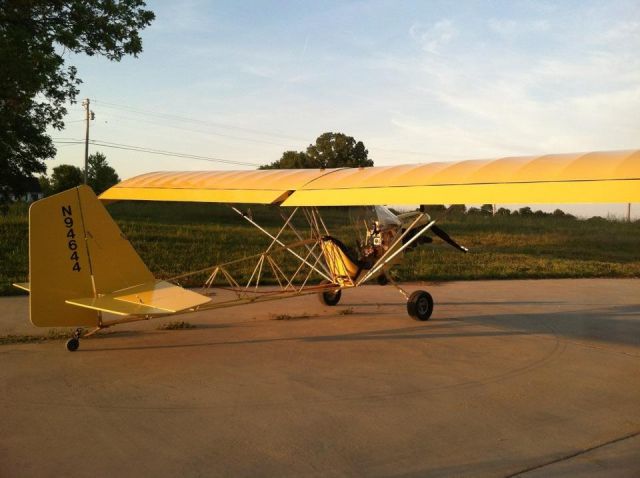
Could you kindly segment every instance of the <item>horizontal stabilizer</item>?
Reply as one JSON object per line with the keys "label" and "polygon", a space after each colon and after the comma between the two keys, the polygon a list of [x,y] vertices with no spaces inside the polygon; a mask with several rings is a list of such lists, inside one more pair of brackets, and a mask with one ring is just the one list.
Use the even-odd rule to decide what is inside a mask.
{"label": "horizontal stabilizer", "polygon": [[135,304],[118,300],[111,296],[103,296],[105,297],[72,299],[64,301],[68,304],[80,307],[109,313],[122,316],[139,315],[164,315],[170,313],[165,310],[142,304]]}
{"label": "horizontal stabilizer", "polygon": [[118,291],[95,298],[83,298],[66,300],[66,303],[77,306],[120,315],[165,315],[190,309],[209,302],[210,298],[182,288],[164,281],[147,283]]}

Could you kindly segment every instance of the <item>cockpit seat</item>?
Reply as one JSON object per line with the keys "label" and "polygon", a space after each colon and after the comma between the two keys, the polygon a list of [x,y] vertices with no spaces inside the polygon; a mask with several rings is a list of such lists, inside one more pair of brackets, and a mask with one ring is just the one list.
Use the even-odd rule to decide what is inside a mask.
{"label": "cockpit seat", "polygon": [[357,256],[352,249],[347,246],[340,240],[331,236],[322,236],[321,241],[322,249],[331,272],[334,277],[339,280],[347,280],[345,279],[355,280],[363,269],[369,269],[371,266],[368,261],[361,261]]}

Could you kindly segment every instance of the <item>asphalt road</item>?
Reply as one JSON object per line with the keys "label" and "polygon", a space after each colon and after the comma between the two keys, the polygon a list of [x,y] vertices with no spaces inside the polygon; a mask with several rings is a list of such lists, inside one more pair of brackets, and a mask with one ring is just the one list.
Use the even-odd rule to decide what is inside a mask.
{"label": "asphalt road", "polygon": [[[515,476],[640,476],[640,280],[542,280],[451,283],[440,285],[409,285],[407,289],[427,288],[437,301],[433,319],[423,324],[407,317],[401,296],[391,287],[372,286],[344,293],[340,306],[322,307],[314,296],[184,316],[196,329],[165,331],[155,329],[165,320],[124,325],[101,337],[83,340],[79,352],[65,352],[63,342],[0,345],[0,477],[79,476]],[[27,322],[26,298],[0,298],[0,335],[35,332]]]}

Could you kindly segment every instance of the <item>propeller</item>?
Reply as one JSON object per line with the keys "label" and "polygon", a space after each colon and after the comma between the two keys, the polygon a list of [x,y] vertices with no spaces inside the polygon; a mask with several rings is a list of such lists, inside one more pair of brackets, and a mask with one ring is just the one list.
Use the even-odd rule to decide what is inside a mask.
{"label": "propeller", "polygon": [[469,249],[459,244],[449,236],[446,232],[436,225],[433,225],[430,229],[433,233],[439,237],[444,241],[460,251],[467,253]]}

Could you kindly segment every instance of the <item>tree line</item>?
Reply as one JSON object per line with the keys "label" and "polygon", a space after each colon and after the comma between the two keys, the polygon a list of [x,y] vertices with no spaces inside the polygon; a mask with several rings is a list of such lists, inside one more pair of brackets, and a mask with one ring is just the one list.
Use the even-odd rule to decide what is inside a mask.
{"label": "tree line", "polygon": [[[465,204],[455,204],[448,207],[444,205],[427,205],[423,206],[425,211],[432,215],[444,212],[449,210],[448,214],[460,214],[484,216],[490,216],[494,215],[493,208],[494,204],[484,204],[479,207],[471,207],[467,208]],[[576,219],[573,215],[566,213],[560,209],[556,209],[550,213],[539,210],[534,210],[530,207],[526,206],[518,209],[511,210],[503,207],[498,208],[495,212],[495,216],[549,216],[571,218]]]}
{"label": "tree line", "polygon": [[[84,175],[82,169],[76,166],[65,164],[54,167],[51,176],[41,175],[38,179],[42,193],[47,196],[78,186],[84,182]],[[96,152],[88,157],[87,179],[87,183],[93,190],[98,195],[119,182],[120,178],[114,169],[107,163],[106,156],[100,152]]]}

